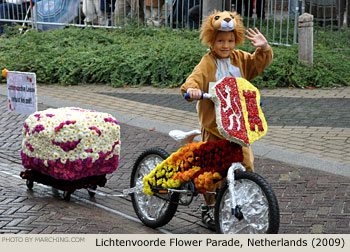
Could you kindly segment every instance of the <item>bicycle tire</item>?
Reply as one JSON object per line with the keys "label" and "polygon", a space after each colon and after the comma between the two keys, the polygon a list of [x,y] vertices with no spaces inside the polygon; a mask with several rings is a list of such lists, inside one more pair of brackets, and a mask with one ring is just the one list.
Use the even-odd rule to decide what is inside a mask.
{"label": "bicycle tire", "polygon": [[133,207],[137,216],[145,225],[149,227],[154,228],[160,227],[165,225],[172,219],[175,214],[177,210],[179,198],[179,193],[174,193],[170,196],[170,200],[167,201],[158,197],[145,194],[142,190],[143,188],[143,177],[148,174],[159,164],[170,155],[164,150],[158,147],[154,147],[147,150],[142,153],[137,159],[135,163],[131,174],[130,187],[132,188],[136,186],[141,184],[141,190],[135,193],[131,193],[132,203]]}
{"label": "bicycle tire", "polygon": [[256,173],[248,172],[239,172],[235,174],[235,198],[238,206],[240,205],[243,216],[243,220],[240,220],[232,214],[229,191],[227,182],[223,185],[218,194],[214,213],[217,233],[259,233],[274,234],[278,233],[280,221],[280,213],[277,199],[271,187],[265,179]]}

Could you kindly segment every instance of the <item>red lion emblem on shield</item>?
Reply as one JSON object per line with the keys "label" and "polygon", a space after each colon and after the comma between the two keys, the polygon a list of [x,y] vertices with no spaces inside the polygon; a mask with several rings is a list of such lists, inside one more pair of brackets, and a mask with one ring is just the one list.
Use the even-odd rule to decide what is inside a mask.
{"label": "red lion emblem on shield", "polygon": [[218,118],[217,118],[219,129],[220,134],[223,134],[220,130],[221,126],[225,132],[223,135],[229,140],[240,143],[241,144],[248,145],[249,141],[243,113],[242,106],[240,99],[239,92],[235,78],[224,78],[221,82],[215,85],[215,90],[218,102],[220,106],[216,111]]}

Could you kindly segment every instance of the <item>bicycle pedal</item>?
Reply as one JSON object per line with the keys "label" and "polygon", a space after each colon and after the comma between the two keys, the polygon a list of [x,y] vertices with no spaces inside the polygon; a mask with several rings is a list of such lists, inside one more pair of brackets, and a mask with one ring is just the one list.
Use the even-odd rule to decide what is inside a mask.
{"label": "bicycle pedal", "polygon": [[166,194],[168,193],[168,189],[161,187],[160,187],[156,186],[158,187],[153,187],[151,188],[152,192],[162,194]]}

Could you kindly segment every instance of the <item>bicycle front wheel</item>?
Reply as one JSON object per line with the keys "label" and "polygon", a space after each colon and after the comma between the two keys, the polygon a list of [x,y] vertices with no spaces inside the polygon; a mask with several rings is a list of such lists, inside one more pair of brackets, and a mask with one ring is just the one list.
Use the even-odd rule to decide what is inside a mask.
{"label": "bicycle front wheel", "polygon": [[169,156],[167,152],[160,148],[152,148],[143,152],[137,159],[134,165],[131,176],[130,187],[140,188],[140,190],[131,194],[132,202],[135,212],[141,221],[147,226],[154,228],[162,226],[168,223],[174,216],[178,206],[179,197],[179,193],[174,193],[169,196],[168,194],[154,196],[148,195],[143,192],[143,177],[151,172],[159,164]]}
{"label": "bicycle front wheel", "polygon": [[223,186],[220,190],[217,199],[215,207],[215,215],[216,229],[217,233],[257,234],[272,233],[278,233],[280,218],[278,203],[275,195],[267,181],[256,173],[248,172],[237,172],[235,176],[234,196],[236,200],[236,204],[238,207],[235,212],[241,212],[239,217],[232,214],[231,199],[227,182]]}

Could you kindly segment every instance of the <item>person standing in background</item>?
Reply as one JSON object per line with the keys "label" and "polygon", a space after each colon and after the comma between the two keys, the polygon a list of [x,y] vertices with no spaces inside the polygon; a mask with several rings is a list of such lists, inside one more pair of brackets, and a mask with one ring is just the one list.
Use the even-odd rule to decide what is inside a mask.
{"label": "person standing in background", "polygon": [[[289,17],[291,18],[295,18],[296,13],[298,17],[300,14],[301,16],[302,6],[302,1],[296,0],[289,0],[289,9],[288,7]],[[298,6],[298,10],[296,9]]]}
{"label": "person standing in background", "polygon": [[[237,1],[237,5],[236,10],[240,15],[247,17],[249,14],[249,17],[252,17],[254,11],[254,9],[256,14],[260,19],[261,15],[264,20],[265,16],[265,11],[264,6],[266,1],[269,1],[267,0],[232,0],[232,1],[235,5]],[[244,14],[242,10],[242,9],[244,6]]]}
{"label": "person standing in background", "polygon": [[158,27],[160,26],[162,22],[161,15],[161,9],[165,1],[166,0],[145,0],[145,4],[144,11],[146,22],[147,25],[152,26]]}
{"label": "person standing in background", "polygon": [[[199,28],[202,21],[203,9],[203,0],[194,0],[191,2],[189,2],[189,6],[194,6],[189,8],[189,28],[192,29],[197,29]],[[235,1],[236,0],[223,0],[223,6],[222,10],[232,11],[231,1],[233,5]]]}
{"label": "person standing in background", "polygon": [[114,24],[115,23],[111,22],[112,15],[114,12],[116,0],[100,0],[101,7],[100,7],[102,12],[105,13],[107,19],[108,25],[109,26]]}
{"label": "person standing in background", "polygon": [[339,25],[340,27],[344,25],[344,15],[346,9],[346,23],[347,27],[350,27],[350,1],[348,0],[337,0],[336,3],[337,15],[339,15]]}
{"label": "person standing in background", "polygon": [[140,18],[138,19],[143,20],[144,16],[143,8],[144,4],[144,0],[118,0],[116,1],[115,10],[115,23],[118,24],[128,23],[131,19],[136,18]]}
{"label": "person standing in background", "polygon": [[289,16],[290,18],[294,18],[296,13],[297,0],[289,0],[289,9],[288,7]]}
{"label": "person standing in background", "polygon": [[84,21],[85,25],[108,25],[108,22],[106,14],[104,11],[101,11],[101,4],[100,0],[83,0],[83,5],[82,10],[85,17]]}

